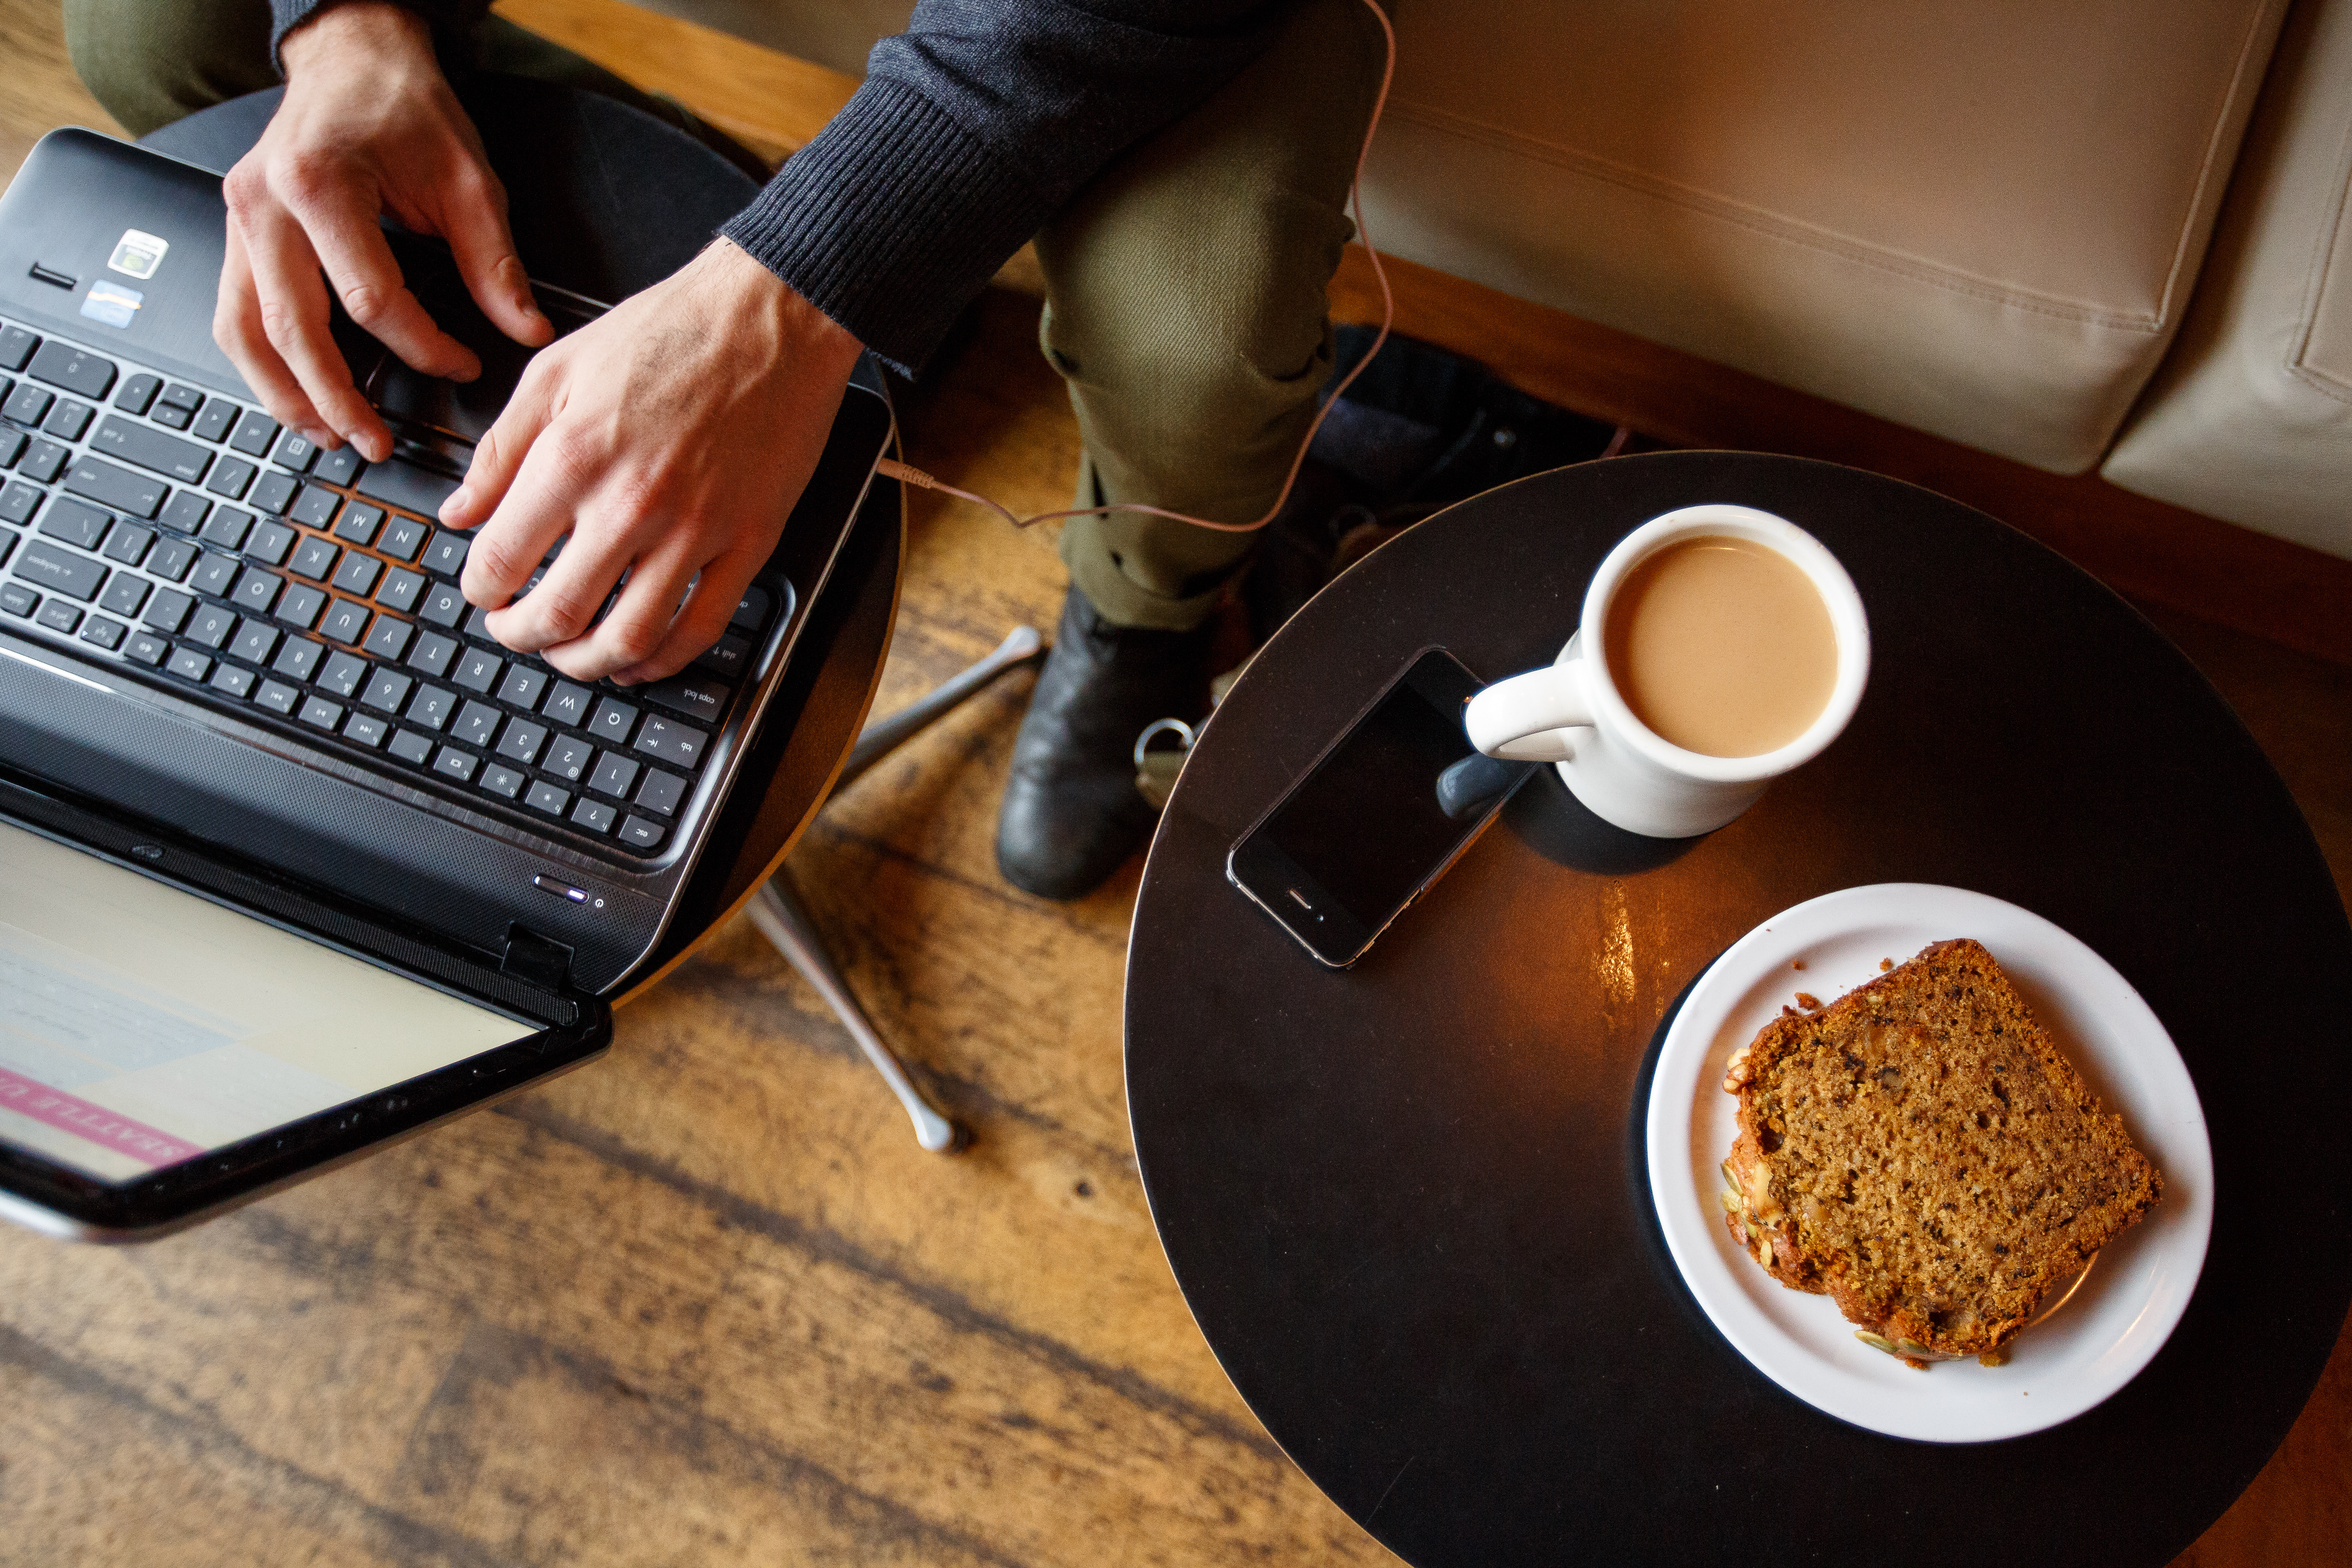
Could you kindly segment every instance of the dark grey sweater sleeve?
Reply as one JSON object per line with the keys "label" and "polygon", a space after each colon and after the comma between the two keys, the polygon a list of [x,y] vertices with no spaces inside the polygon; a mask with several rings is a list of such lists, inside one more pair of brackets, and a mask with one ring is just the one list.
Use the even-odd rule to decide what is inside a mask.
{"label": "dark grey sweater sleeve", "polygon": [[[488,14],[491,0],[397,0],[404,7],[424,16],[437,33],[455,36],[476,25]],[[278,48],[289,31],[341,0],[269,0],[272,13],[271,51],[273,62],[278,62]]]}
{"label": "dark grey sweater sleeve", "polygon": [[992,273],[1116,154],[1203,100],[1266,47],[1287,0],[922,0],[905,34],[881,41],[870,56],[866,79],[844,109],[722,232],[901,371],[919,365]]}

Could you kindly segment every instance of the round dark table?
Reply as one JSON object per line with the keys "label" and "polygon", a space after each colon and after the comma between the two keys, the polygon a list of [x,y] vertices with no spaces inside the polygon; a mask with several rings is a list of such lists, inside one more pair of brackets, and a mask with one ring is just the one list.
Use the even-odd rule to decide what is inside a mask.
{"label": "round dark table", "polygon": [[[1240,1394],[1302,1469],[1371,1533],[1415,1564],[1844,1563],[2157,1565],[2170,1560],[2225,1510],[2284,1436],[2321,1372],[2352,1296],[2352,1209],[2343,1110],[2352,932],[2308,826],[2248,732],[2189,661],[2119,598],[2021,533],[1932,492],[1832,465],[1741,454],[1672,453],[1591,463],[1503,487],[1431,519],[1367,558],[1302,610],[1254,660],[1193,750],[1150,853],[1134,921],[1125,1005],[1131,1128],[1155,1222],[1187,1302]],[[2167,1026],[2194,1077],[2210,1128],[2217,1182],[2210,1252],[2187,1316],[2147,1369],[2105,1405],[2059,1427],[2007,1442],[1952,1447],[1887,1439],[1818,1413],[1756,1373],[1699,1312],[1665,1251],[1650,1206],[1641,1132],[1654,1049],[1685,988],[1733,941],[1778,910],[1843,886],[1901,880],[1970,887],[2039,911],[2091,944],[2135,985]],[[1614,540],[1661,511],[1715,500],[1765,508],[1813,532],[1845,562],[1870,611],[1875,663],[1864,705],[1842,740],[1724,830],[1678,846],[1633,838],[1591,818],[1547,769],[1450,873],[1348,973],[1323,971],[1223,879],[1227,847],[1417,647],[1445,645],[1489,680],[1550,660],[1573,626],[1588,577]]]}
{"label": "round dark table", "polygon": [[[564,85],[485,71],[459,76],[456,87],[508,192],[509,226],[530,276],[610,304],[649,287],[685,265],[758,192],[758,182],[708,145],[625,103]],[[895,616],[904,549],[903,489],[895,480],[872,484],[799,638],[792,666],[771,700],[710,843],[656,949],[625,978],[614,999],[628,1001],[659,980],[729,920],[777,869],[825,799],[859,731],[877,688]],[[257,141],[284,95],[274,88],[213,106],[151,133],[142,144],[224,174]],[[881,374],[867,360],[857,372],[859,383],[887,396]]]}

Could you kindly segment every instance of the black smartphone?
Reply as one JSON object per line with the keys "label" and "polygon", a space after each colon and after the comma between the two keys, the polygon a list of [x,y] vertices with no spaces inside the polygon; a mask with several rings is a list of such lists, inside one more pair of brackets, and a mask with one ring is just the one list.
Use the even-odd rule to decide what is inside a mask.
{"label": "black smartphone", "polygon": [[1439,878],[1487,825],[1510,793],[1539,765],[1485,759],[1470,744],[1463,723],[1464,708],[1483,685],[1456,658],[1440,647],[1418,654],[1269,810],[1233,846],[1226,862],[1227,879],[1265,910],[1320,963],[1338,969],[1352,964],[1395,918]]}

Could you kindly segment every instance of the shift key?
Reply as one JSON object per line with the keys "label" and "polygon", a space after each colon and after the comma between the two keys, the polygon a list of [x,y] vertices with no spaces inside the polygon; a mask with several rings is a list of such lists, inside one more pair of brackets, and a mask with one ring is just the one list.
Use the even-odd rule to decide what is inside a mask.
{"label": "shift key", "polygon": [[647,685],[638,692],[646,701],[707,723],[716,723],[732,688],[718,682],[681,674]]}
{"label": "shift key", "polygon": [[89,498],[112,509],[147,521],[154,518],[168,493],[168,487],[160,481],[87,455],[79,458],[64,479],[64,488],[74,494]]}
{"label": "shift key", "polygon": [[458,480],[428,471],[397,458],[369,465],[353,486],[362,494],[383,503],[430,517],[437,516],[439,507],[458,487]]}
{"label": "shift key", "polygon": [[55,590],[86,602],[94,599],[108,572],[99,562],[75,555],[38,540],[26,545],[17,558],[14,571],[16,577],[23,582]]}
{"label": "shift key", "polygon": [[213,458],[206,447],[116,416],[108,416],[90,440],[92,448],[186,483],[196,483],[203,478]]}

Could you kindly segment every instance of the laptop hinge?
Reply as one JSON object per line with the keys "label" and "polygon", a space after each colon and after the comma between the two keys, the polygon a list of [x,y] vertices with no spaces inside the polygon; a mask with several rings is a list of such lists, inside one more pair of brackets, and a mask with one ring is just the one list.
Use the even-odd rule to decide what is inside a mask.
{"label": "laptop hinge", "polygon": [[541,989],[560,994],[570,991],[570,972],[573,948],[544,937],[518,922],[509,926],[507,942],[500,960],[500,971]]}

